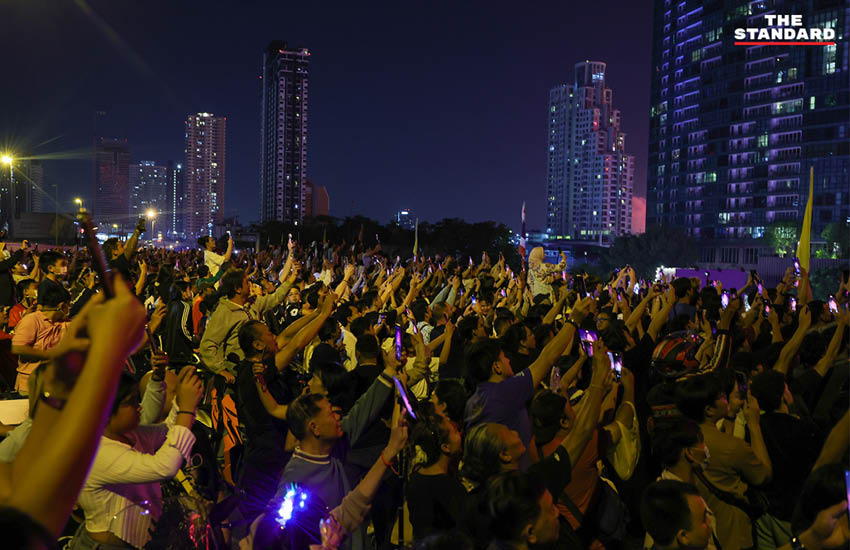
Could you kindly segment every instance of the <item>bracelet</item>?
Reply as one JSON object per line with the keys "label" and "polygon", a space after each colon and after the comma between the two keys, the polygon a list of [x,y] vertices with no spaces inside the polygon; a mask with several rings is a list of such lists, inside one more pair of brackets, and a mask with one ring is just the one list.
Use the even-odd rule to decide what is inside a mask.
{"label": "bracelet", "polygon": [[68,400],[51,397],[49,393],[46,392],[41,395],[40,400],[50,407],[61,411],[64,407],[67,401]]}
{"label": "bracelet", "polygon": [[396,476],[400,475],[391,462],[388,462],[384,457],[382,452],[380,456],[381,462],[393,472]]}
{"label": "bracelet", "polygon": [[194,417],[196,416],[196,413],[192,411],[180,410],[178,410],[176,414],[186,414],[190,415]]}

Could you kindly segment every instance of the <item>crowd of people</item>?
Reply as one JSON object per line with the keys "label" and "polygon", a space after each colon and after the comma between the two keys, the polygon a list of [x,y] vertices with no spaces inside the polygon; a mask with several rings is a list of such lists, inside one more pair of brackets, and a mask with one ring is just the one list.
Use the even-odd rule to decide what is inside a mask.
{"label": "crowd of people", "polygon": [[119,548],[460,549],[595,548],[814,550],[848,547],[849,349],[848,281],[845,275],[828,301],[814,299],[806,269],[790,266],[780,284],[768,288],[753,271],[744,289],[686,277],[645,281],[628,265],[602,280],[546,261],[540,247],[515,266],[486,251],[477,259],[443,255],[401,257],[361,243],[296,243],[237,253],[230,239],[201,238],[193,251],[139,246],[143,225],[125,242],[109,238],[102,249],[111,271],[103,273],[85,249],[40,251],[26,243],[0,258],[0,374],[6,398],[28,399],[27,418],[17,425],[0,425],[0,516],[5,548],[115,549]]}

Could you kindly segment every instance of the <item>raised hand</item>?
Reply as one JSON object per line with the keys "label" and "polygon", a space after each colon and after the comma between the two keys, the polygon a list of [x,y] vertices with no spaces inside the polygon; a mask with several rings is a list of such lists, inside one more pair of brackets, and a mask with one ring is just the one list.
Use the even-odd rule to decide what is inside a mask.
{"label": "raised hand", "polygon": [[195,373],[195,367],[191,365],[186,365],[180,372],[178,376],[178,384],[176,390],[176,399],[179,410],[194,412],[204,393],[204,388],[202,383]]}

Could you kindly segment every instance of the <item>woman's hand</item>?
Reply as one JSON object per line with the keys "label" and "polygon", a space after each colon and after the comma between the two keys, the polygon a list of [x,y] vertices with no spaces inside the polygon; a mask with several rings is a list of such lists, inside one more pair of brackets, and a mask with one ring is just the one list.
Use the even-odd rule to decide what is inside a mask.
{"label": "woman's hand", "polygon": [[189,411],[194,412],[204,393],[204,388],[202,383],[194,371],[195,367],[191,365],[186,365],[180,372],[178,376],[178,382],[176,392],[176,397],[178,409],[182,411]]}

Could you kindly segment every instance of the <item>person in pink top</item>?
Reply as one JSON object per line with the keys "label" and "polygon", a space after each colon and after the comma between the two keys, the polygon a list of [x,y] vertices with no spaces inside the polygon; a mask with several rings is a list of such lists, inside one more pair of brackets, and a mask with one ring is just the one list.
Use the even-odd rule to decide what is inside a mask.
{"label": "person in pink top", "polygon": [[58,287],[45,287],[44,296],[40,296],[40,306],[38,310],[23,316],[17,325],[12,340],[12,353],[18,355],[18,364],[15,388],[21,395],[26,395],[28,391],[28,377],[41,361],[55,357],[55,348],[62,338],[68,325],[67,316],[67,294]]}

